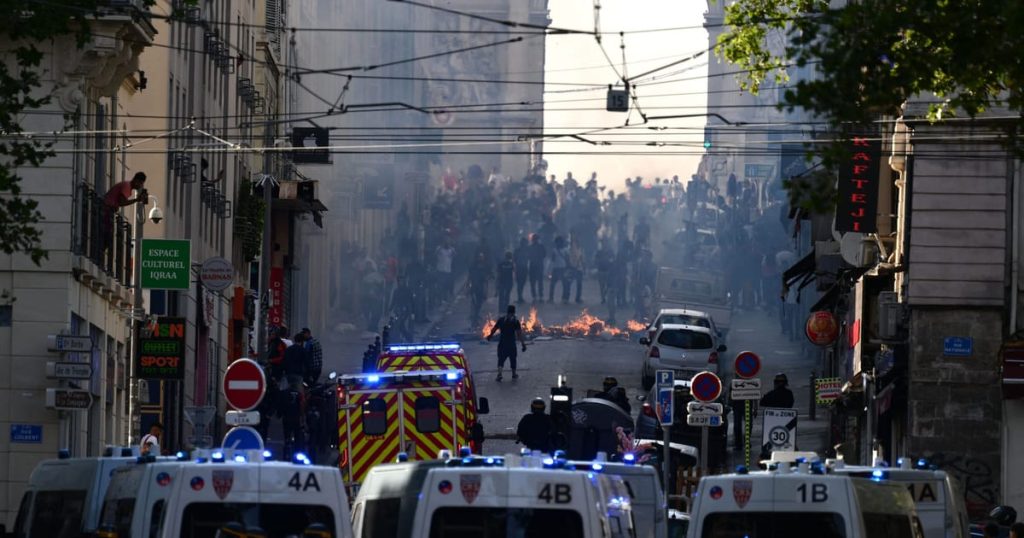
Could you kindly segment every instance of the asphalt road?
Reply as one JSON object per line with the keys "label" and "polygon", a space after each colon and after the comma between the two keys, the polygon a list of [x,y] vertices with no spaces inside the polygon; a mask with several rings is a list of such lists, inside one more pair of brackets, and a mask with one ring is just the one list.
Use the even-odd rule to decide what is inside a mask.
{"label": "asphalt road", "polygon": [[[604,376],[613,375],[626,390],[633,404],[634,417],[641,405],[635,398],[642,393],[640,377],[643,349],[636,341],[637,336],[606,339],[590,337],[580,338],[544,337],[529,342],[527,352],[519,354],[519,379],[511,380],[507,366],[503,382],[496,382],[496,345],[483,340],[478,330],[470,330],[466,325],[468,301],[462,296],[451,303],[446,311],[433,313],[434,324],[418,326],[422,341],[458,341],[463,344],[478,388],[478,395],[489,399],[491,413],[482,419],[488,438],[483,448],[486,454],[517,452],[520,446],[514,443],[515,427],[534,397],[547,398],[559,375],[566,375],[577,399],[583,397],[588,389],[600,389]],[[774,373],[783,372],[789,377],[799,415],[797,441],[799,450],[824,451],[827,424],[824,411],[818,411],[818,421],[809,421],[809,374],[820,367],[820,355],[816,350],[800,341],[794,342],[783,336],[776,318],[758,309],[737,309],[733,316],[733,326],[726,342],[730,350],[723,355],[730,370],[734,355],[743,349],[759,353],[764,364],[760,376],[764,390],[770,390]],[[325,372],[335,369],[340,373],[359,371],[362,352],[372,340],[372,334],[350,332],[323,336],[325,347]],[[543,303],[536,306],[540,321],[546,326],[561,324],[579,316],[584,308],[597,317],[607,318],[607,309],[597,301],[597,284],[589,281],[584,287],[584,304]],[[761,417],[753,421],[754,447],[761,439]],[[483,309],[497,316],[498,304],[492,296]],[[528,316],[531,304],[518,306],[520,319]],[[742,451],[732,454],[731,463],[742,463],[743,455]],[[620,321],[627,319],[621,308],[617,314]],[[730,431],[730,447],[734,443]]]}

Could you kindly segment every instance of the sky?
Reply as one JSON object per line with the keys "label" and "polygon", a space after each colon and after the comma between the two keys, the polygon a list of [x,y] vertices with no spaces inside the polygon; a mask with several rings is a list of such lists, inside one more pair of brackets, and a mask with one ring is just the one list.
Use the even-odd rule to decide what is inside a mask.
{"label": "sky", "polygon": [[[643,176],[648,179],[678,175],[684,180],[696,171],[701,156],[608,155],[616,151],[641,151],[648,152],[699,149],[703,134],[704,117],[682,119],[654,120],[647,125],[691,128],[687,130],[653,131],[645,128],[616,130],[597,138],[601,140],[666,141],[685,141],[695,145],[691,148],[658,148],[646,146],[593,146],[580,142],[545,142],[545,152],[573,151],[600,152],[606,155],[548,155],[549,172],[563,178],[570,170],[575,177],[587,178],[596,170],[600,184],[619,190],[627,177]],[[707,33],[701,26],[707,2],[700,0],[601,0],[600,27],[603,32],[613,32],[662,28],[695,27],[690,29],[625,35],[626,74],[632,77],[708,48]],[[706,103],[706,55],[669,68],[650,76],[662,75],[655,85],[636,87],[640,106],[648,116],[704,113]],[[623,126],[629,116],[630,126],[644,123],[640,115],[604,111],[606,91],[551,93],[566,88],[562,86],[547,86],[545,96],[545,130],[548,135],[582,132],[588,128]],[[619,80],[595,39],[588,36],[549,36],[546,41],[546,82],[571,82],[583,84],[610,84]],[[594,0],[549,0],[550,16],[554,27],[594,30]],[[605,35],[602,40],[605,50],[621,74],[623,66],[619,35]],[[595,107],[601,110],[564,110]],[[675,79],[690,79],[682,81],[663,83]],[[591,101],[575,101],[584,98],[595,99]]]}

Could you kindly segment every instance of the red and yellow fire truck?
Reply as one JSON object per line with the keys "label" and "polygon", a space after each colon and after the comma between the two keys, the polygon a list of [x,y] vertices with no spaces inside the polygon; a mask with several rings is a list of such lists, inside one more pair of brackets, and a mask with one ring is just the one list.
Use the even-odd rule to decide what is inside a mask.
{"label": "red and yellow fire truck", "polygon": [[460,447],[469,446],[478,454],[483,434],[477,415],[488,412],[487,398],[477,399],[471,374],[461,345],[452,343],[404,344],[390,346],[379,356],[377,373],[341,375],[337,380],[339,449],[341,454],[339,462],[346,484],[353,495],[370,468],[380,463],[394,462],[401,452],[411,460],[434,459],[443,449],[457,454]]}

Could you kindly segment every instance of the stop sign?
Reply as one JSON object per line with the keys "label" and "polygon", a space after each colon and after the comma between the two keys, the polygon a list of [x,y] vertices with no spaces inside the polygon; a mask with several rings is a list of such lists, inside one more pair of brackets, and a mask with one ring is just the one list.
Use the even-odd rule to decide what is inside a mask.
{"label": "stop sign", "polygon": [[248,411],[254,409],[261,403],[266,391],[266,380],[264,372],[261,366],[251,359],[238,359],[230,364],[225,373],[223,381],[223,393],[229,406],[240,411]]}

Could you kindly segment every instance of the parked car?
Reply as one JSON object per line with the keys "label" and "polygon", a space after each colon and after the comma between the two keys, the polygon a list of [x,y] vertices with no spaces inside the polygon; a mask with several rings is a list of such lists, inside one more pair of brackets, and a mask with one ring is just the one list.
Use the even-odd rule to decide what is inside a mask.
{"label": "parked car", "polygon": [[[690,392],[690,379],[678,379],[674,380],[674,423],[670,431],[670,440],[673,445],[677,443],[694,447],[701,447],[701,427],[686,425],[687,404],[694,400]],[[638,397],[643,403],[634,425],[634,437],[638,439],[663,439],[663,433],[653,407],[657,401],[657,388],[652,388],[646,396]],[[721,426],[708,428],[709,437],[708,452],[708,465],[713,468],[726,465],[728,426],[728,418],[731,408],[725,405]]]}
{"label": "parked car", "polygon": [[719,343],[725,343],[722,336],[710,314],[704,311],[681,308],[662,308],[658,312],[653,320],[647,328],[647,338],[653,339],[658,328],[667,324],[676,324],[696,326],[702,327],[710,329],[718,341],[715,346]]}
{"label": "parked car", "polygon": [[718,343],[716,334],[710,328],[683,324],[664,324],[657,328],[652,337],[642,337],[639,342],[645,347],[642,370],[642,385],[645,391],[653,386],[656,369],[669,369],[680,373],[687,378],[702,371],[708,370],[722,376],[723,366],[718,354],[727,351],[727,346]]}

